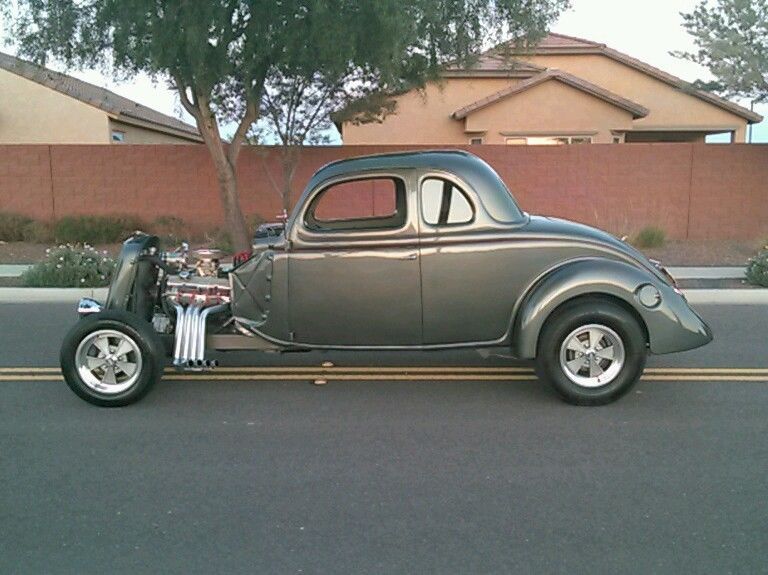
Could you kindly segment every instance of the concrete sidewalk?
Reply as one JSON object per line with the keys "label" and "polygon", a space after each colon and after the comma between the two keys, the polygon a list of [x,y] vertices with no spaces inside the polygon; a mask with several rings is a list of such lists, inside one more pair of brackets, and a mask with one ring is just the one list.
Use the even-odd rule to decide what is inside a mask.
{"label": "concrete sidewalk", "polygon": [[38,288],[8,287],[6,288],[0,288],[0,303],[76,303],[80,298],[89,297],[103,302],[107,298],[108,288]]}
{"label": "concrete sidewalk", "polygon": [[[0,288],[0,303],[76,303],[80,298],[89,297],[102,302],[106,300],[108,288],[28,288],[10,287],[8,288]],[[757,288],[749,289],[686,289],[682,290],[688,300],[692,304],[707,304],[754,305],[768,305],[768,289]]]}
{"label": "concrete sidewalk", "polygon": [[28,269],[33,266],[29,264],[0,264],[0,278],[14,278],[19,277]]}
{"label": "concrete sidewalk", "polygon": [[[706,267],[676,266],[667,268],[670,273],[677,279],[743,279],[745,270],[745,267],[726,267],[716,266]],[[20,277],[24,271],[33,266],[27,264],[0,264],[0,277]]]}

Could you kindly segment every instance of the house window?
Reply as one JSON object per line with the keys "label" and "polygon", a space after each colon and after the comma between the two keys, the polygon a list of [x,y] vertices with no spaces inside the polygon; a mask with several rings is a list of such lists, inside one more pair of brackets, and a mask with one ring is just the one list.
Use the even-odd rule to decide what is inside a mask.
{"label": "house window", "polygon": [[466,194],[450,181],[437,178],[427,178],[422,182],[421,189],[422,214],[425,222],[431,225],[452,225],[468,223],[474,219],[474,210]]}
{"label": "house window", "polygon": [[521,136],[519,137],[506,137],[505,142],[509,145],[561,145],[584,144],[591,144],[593,140],[591,136]]}
{"label": "house window", "polygon": [[613,142],[614,144],[618,144],[622,143],[622,140],[620,136],[614,136],[613,138]]}
{"label": "house window", "polygon": [[320,231],[332,231],[399,228],[405,224],[406,216],[405,184],[400,178],[377,177],[343,181],[328,186],[314,198],[305,215],[306,226],[310,229]]}
{"label": "house window", "polygon": [[112,142],[118,143],[122,143],[125,142],[125,132],[116,130],[112,130],[111,136]]}
{"label": "house window", "polygon": [[472,137],[474,138],[470,138],[469,143],[471,145],[482,145],[483,143],[483,138],[481,137]]}

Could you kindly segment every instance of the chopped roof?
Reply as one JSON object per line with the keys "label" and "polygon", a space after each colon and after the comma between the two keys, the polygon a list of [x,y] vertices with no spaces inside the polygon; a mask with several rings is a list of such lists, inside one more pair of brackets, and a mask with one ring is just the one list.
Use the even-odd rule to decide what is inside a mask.
{"label": "chopped roof", "polygon": [[0,68],[90,105],[96,107],[113,116],[118,120],[127,123],[139,122],[154,125],[161,131],[169,131],[177,135],[201,142],[200,135],[196,127],[114,93],[106,89],[1,52],[0,53]]}
{"label": "chopped roof", "polygon": [[764,120],[762,116],[730,101],[709,92],[699,90],[689,83],[675,76],[603,44],[584,39],[557,33],[549,33],[535,45],[519,47],[512,42],[503,43],[481,54],[477,59],[477,63],[464,69],[464,75],[472,75],[472,71],[483,75],[495,71],[497,74],[514,66],[517,61],[510,59],[509,55],[586,54],[596,54],[603,55],[655,78],[692,96],[728,111],[753,123],[758,123]]}
{"label": "chopped roof", "polygon": [[627,111],[631,113],[635,119],[644,117],[649,114],[649,110],[641,105],[620,96],[566,72],[554,69],[549,69],[519,83],[505,88],[458,110],[451,114],[453,118],[459,120],[463,119],[472,113],[506,98],[523,92],[550,80],[556,80]]}

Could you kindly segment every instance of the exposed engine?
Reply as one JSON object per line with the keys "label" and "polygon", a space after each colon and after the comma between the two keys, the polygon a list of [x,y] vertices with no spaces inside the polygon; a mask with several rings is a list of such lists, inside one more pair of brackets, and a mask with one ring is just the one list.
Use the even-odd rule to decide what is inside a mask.
{"label": "exposed engine", "polygon": [[[219,277],[223,274],[220,265],[223,252],[213,249],[201,249],[190,252],[187,244],[183,244],[179,250],[165,254],[163,258],[167,268],[176,272],[168,274],[164,280],[161,298],[170,304],[176,318],[173,360],[174,366],[200,369],[216,366],[216,360],[206,360],[204,356],[207,325],[209,316],[228,310],[231,299],[231,288],[228,277]],[[157,314],[153,320],[156,331],[170,331],[170,319],[163,314]]]}

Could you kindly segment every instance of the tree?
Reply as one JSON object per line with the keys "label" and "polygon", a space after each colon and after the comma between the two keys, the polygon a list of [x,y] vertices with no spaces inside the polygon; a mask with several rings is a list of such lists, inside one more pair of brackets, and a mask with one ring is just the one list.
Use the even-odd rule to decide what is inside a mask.
{"label": "tree", "polygon": [[[491,40],[506,36],[519,40],[536,40],[568,4],[567,0],[205,0],[1,0],[19,52],[41,63],[49,57],[79,68],[106,67],[125,79],[141,71],[170,82],[177,91],[182,105],[194,118],[216,169],[225,221],[237,250],[249,248],[249,238],[239,201],[236,172],[238,158],[251,127],[260,117],[262,99],[268,85],[279,85],[281,78],[310,81],[319,76],[331,82],[353,71],[369,76],[384,91],[408,85],[418,86],[437,74],[440,65],[447,60],[465,60]],[[233,121],[237,127],[229,143],[221,134],[220,123]]]}
{"label": "tree", "polygon": [[673,52],[675,56],[706,66],[717,80],[707,85],[728,96],[740,96],[759,101],[768,98],[768,0],[703,0],[691,13],[683,14],[683,25],[692,36],[698,49],[694,52]]}
{"label": "tree", "polygon": [[356,117],[369,114],[360,121],[377,121],[394,110],[394,100],[388,95],[376,97],[378,86],[375,77],[358,69],[350,69],[331,79],[316,72],[312,77],[275,75],[265,85],[261,103],[261,118],[249,135],[249,143],[264,143],[268,137],[279,144],[278,152],[281,160],[282,180],[279,184],[271,172],[263,154],[264,168],[272,187],[279,195],[284,219],[291,208],[292,184],[304,145],[329,144],[334,117],[337,120],[342,111],[351,110]]}

